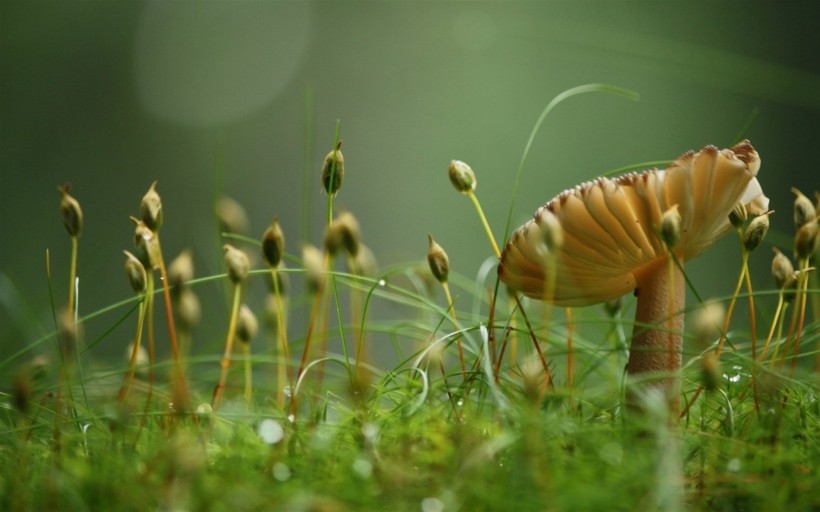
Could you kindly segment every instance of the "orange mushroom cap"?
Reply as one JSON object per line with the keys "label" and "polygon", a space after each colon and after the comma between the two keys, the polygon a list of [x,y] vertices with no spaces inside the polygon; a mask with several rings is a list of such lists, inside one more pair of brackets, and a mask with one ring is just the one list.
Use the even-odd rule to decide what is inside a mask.
{"label": "orange mushroom cap", "polygon": [[[735,205],[742,201],[750,214],[761,214],[768,210],[768,202],[756,177],[760,164],[759,156],[750,143],[746,139],[730,149],[719,150],[713,146],[706,146],[698,152],[689,151],[670,163],[664,171],[656,169],[623,175],[612,179],[600,178],[563,192],[536,211],[534,218],[515,231],[503,250],[498,269],[500,279],[510,287],[532,298],[549,301],[559,306],[584,306],[614,299],[632,291],[636,286],[636,275],[641,269],[667,254],[667,249],[658,232],[663,212],[677,205],[680,216],[680,237],[672,248],[677,257],[686,261],[700,254],[731,229],[728,216]],[[549,210],[561,226],[564,242],[555,252],[554,290],[546,297],[546,255],[542,242],[542,219]]]}

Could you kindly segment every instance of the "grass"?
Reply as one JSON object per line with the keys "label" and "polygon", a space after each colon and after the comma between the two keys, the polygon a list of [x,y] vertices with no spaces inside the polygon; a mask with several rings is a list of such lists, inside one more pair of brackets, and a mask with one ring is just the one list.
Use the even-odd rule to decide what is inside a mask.
{"label": "grass", "polygon": [[[431,274],[416,261],[391,265],[372,273],[348,240],[337,247],[339,263],[328,256],[309,277],[303,260],[286,251],[287,266],[251,269],[243,279],[268,282],[277,298],[269,312],[236,286],[233,310],[243,301],[265,321],[269,344],[255,340],[250,352],[192,350],[182,361],[158,360],[132,367],[137,355],[119,360],[93,360],[88,351],[118,328],[162,343],[166,341],[151,319],[151,300],[179,296],[150,286],[147,292],[77,318],[55,314],[55,332],[22,348],[0,363],[0,457],[0,510],[424,510],[817,510],[820,461],[818,383],[814,362],[820,340],[820,321],[810,312],[818,293],[804,278],[792,302],[779,302],[787,294],[751,283],[746,272],[746,258],[765,257],[759,250],[737,260],[738,288],[716,303],[752,309],[748,325],[722,312],[720,334],[707,339],[688,331],[682,382],[683,416],[669,419],[666,406],[650,395],[642,415],[624,411],[626,349],[632,324],[624,319],[631,302],[565,311],[525,301],[522,312],[499,291],[494,279],[472,280],[450,268],[449,283],[457,291],[443,301]],[[190,279],[183,286],[197,294],[228,285],[226,273]],[[565,92],[545,109],[532,134],[559,101],[582,92],[626,92],[603,86],[586,86]],[[260,241],[230,232],[221,240],[247,251],[260,251]],[[103,335],[82,341],[82,327],[94,324]],[[375,315],[378,303],[400,313],[393,318]],[[376,342],[393,347],[390,354],[373,354]],[[206,335],[215,340],[232,339],[234,331]],[[299,311],[311,317],[301,326],[292,321]],[[128,378],[128,395],[119,403],[118,392]],[[702,305],[691,306],[686,318],[697,317]],[[529,138],[519,169],[519,178],[533,138]],[[253,366],[251,389],[242,370]],[[328,223],[333,223],[332,195],[328,197]],[[279,289],[285,275],[296,283]],[[329,183],[337,171],[331,158]],[[216,385],[222,399],[211,401]]]}

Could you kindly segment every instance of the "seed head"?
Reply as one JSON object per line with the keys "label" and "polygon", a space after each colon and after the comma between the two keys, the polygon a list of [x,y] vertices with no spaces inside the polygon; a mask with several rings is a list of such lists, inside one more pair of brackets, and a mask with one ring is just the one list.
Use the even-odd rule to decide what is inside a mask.
{"label": "seed head", "polygon": [[809,198],[796,188],[792,187],[791,191],[795,194],[796,197],[794,203],[794,221],[795,225],[798,229],[803,226],[803,225],[814,221],[817,214],[814,206]]}
{"label": "seed head", "polygon": [[258,329],[258,322],[255,315],[247,305],[243,304],[240,308],[238,315],[236,329],[236,334],[240,341],[247,344],[256,336]]}
{"label": "seed head", "polygon": [[64,224],[70,236],[75,237],[79,236],[83,226],[83,217],[82,210],[78,201],[69,194],[70,187],[69,183],[57,188],[61,195],[60,209]]}
{"label": "seed head", "polygon": [[161,256],[159,244],[154,232],[141,220],[131,217],[131,219],[135,224],[134,241],[136,249],[136,255],[147,271],[158,268]]}
{"label": "seed head", "polygon": [[376,275],[378,267],[375,256],[371,250],[364,244],[360,244],[358,252],[352,264],[352,270],[355,274],[363,276],[372,277]]}
{"label": "seed head", "polygon": [[772,261],[771,271],[775,284],[778,289],[782,289],[793,276],[794,274],[794,269],[790,259],[774,246],[773,248],[775,255]]}
{"label": "seed head", "polygon": [[818,224],[815,222],[810,222],[800,227],[795,235],[794,248],[795,255],[798,260],[809,258],[818,248],[818,238],[820,240]]}
{"label": "seed head", "polygon": [[176,304],[175,311],[178,317],[180,328],[186,331],[191,331],[195,326],[199,324],[201,317],[201,306],[198,297],[194,291],[188,287],[184,287],[179,292],[176,299]]}
{"label": "seed head", "polygon": [[449,269],[449,258],[443,247],[433,240],[432,235],[428,234],[428,246],[427,259],[432,275],[441,283],[446,283],[448,279]]}
{"label": "seed head", "polygon": [[155,232],[159,231],[162,224],[163,218],[162,205],[160,197],[156,190],[157,181],[153,181],[149,189],[143,197],[140,204],[140,213],[143,221],[148,228]]}
{"label": "seed head", "polygon": [[457,160],[452,160],[448,169],[449,179],[456,190],[462,193],[467,194],[475,190],[477,184],[475,174],[469,165],[464,162]]}
{"label": "seed head", "polygon": [[714,391],[719,388],[721,381],[722,373],[719,360],[714,354],[710,352],[705,355],[702,360],[702,384],[707,391]]}
{"label": "seed head", "polygon": [[324,241],[326,251],[332,256],[336,255],[338,251],[343,249],[349,256],[354,257],[358,254],[361,236],[359,224],[355,217],[350,212],[342,212],[326,229]]}
{"label": "seed head", "polygon": [[194,268],[192,255],[191,251],[186,249],[181,252],[170,264],[167,272],[169,283],[172,287],[172,292],[179,294],[194,277]]}
{"label": "seed head", "polygon": [[265,259],[270,268],[274,268],[278,267],[284,254],[285,240],[284,234],[281,228],[277,217],[274,217],[270,225],[264,233],[262,237],[262,251]]}
{"label": "seed head", "polygon": [[669,250],[672,249],[680,238],[681,234],[681,216],[678,210],[678,204],[674,205],[663,213],[661,219],[660,231],[661,237]]}
{"label": "seed head", "polygon": [[250,268],[250,263],[246,254],[241,250],[229,244],[225,244],[222,248],[226,251],[224,257],[229,279],[235,284],[240,284],[246,278]]}
{"label": "seed head", "polygon": [[746,207],[743,202],[738,202],[735,206],[729,215],[729,220],[733,227],[738,228],[743,226],[748,217],[748,212]]}
{"label": "seed head", "polygon": [[302,252],[303,261],[306,273],[306,282],[309,293],[315,295],[321,288],[324,277],[324,257],[321,251],[314,246],[308,244],[303,247]]}
{"label": "seed head", "polygon": [[756,217],[749,223],[744,233],[743,244],[746,250],[750,252],[754,250],[763,240],[769,228],[769,215],[774,211],[770,211]]}
{"label": "seed head", "polygon": [[331,195],[335,195],[341,187],[344,177],[344,158],[341,151],[342,141],[339,140],[335,149],[329,152],[324,159],[322,167],[322,183],[326,192]]}
{"label": "seed head", "polygon": [[709,301],[705,303],[695,312],[693,320],[693,330],[694,336],[698,342],[704,347],[708,346],[712,341],[720,336],[726,313],[724,305],[720,302],[714,301]]}
{"label": "seed head", "polygon": [[128,251],[123,251],[126,257],[125,266],[125,270],[132,288],[137,294],[141,294],[146,291],[147,273],[142,263],[138,258]]}
{"label": "seed head", "polygon": [[217,201],[216,208],[216,214],[221,231],[232,233],[247,233],[249,224],[248,216],[241,204],[235,200],[227,196],[223,196]]}

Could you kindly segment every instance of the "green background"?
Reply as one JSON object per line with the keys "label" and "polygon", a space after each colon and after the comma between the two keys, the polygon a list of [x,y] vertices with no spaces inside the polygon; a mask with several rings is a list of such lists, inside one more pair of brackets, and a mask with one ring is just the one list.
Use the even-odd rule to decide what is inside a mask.
{"label": "green background", "polygon": [[[497,237],[501,238],[512,190],[512,181],[527,137],[542,108],[559,92],[584,83],[603,82],[635,90],[642,96],[638,103],[608,95],[582,95],[562,104],[549,116],[534,144],[514,209],[514,226],[561,190],[620,166],[670,158],[707,144],[730,145],[753,111],[759,112],[748,135],[763,158],[760,180],[776,211],[773,226],[790,245],[792,185],[809,194],[818,188],[817,148],[820,143],[820,44],[816,26],[818,9],[813,2],[243,2],[57,2],[1,0],[0,7],[0,355],[4,356],[52,329],[44,255],[50,249],[57,301],[65,301],[69,243],[59,215],[56,186],[69,181],[85,212],[86,225],[79,244],[80,310],[84,314],[130,296],[121,251],[132,247],[132,216],[153,179],[166,206],[163,244],[168,260],[187,246],[194,250],[198,276],[220,272],[213,217],[215,170],[221,165],[221,189],[244,205],[251,219],[251,235],[258,238],[275,214],[281,219],[291,253],[299,254],[300,241],[320,242],[324,203],[318,180],[322,157],[331,147],[336,119],[340,119],[347,173],[336,203],[357,215],[367,242],[383,265],[424,259],[428,232],[447,249],[454,270],[472,278],[491,252],[471,205],[448,184],[446,166],[454,157],[470,163],[478,175],[477,193]],[[738,268],[737,242],[728,238],[687,267],[703,296],[731,294]],[[769,287],[770,250],[766,246],[752,256],[758,286]],[[222,312],[209,320],[224,330]],[[131,325],[115,334],[127,342]]]}

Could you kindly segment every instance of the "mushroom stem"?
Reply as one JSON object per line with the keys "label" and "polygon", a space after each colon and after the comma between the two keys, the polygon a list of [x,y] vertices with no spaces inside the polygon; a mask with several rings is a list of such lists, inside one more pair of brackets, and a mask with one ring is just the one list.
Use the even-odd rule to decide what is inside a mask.
{"label": "mushroom stem", "polygon": [[628,395],[627,402],[630,407],[639,407],[639,394],[649,388],[658,388],[664,391],[673,418],[677,418],[679,409],[680,377],[677,373],[681,370],[682,354],[683,312],[685,301],[685,284],[682,270],[667,258],[661,258],[638,270],[635,275],[637,283],[637,307],[627,368],[630,379],[634,381],[646,381],[640,389],[633,388]]}

